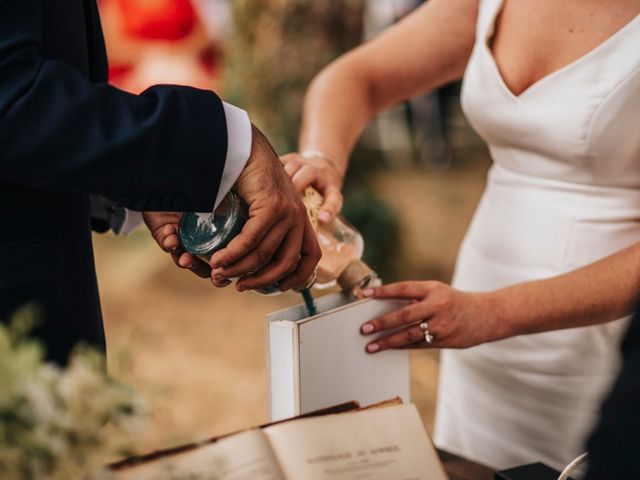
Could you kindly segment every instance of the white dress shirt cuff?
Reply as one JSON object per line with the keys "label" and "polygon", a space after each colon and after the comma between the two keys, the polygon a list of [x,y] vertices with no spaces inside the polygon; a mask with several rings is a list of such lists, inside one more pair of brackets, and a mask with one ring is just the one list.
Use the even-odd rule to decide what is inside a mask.
{"label": "white dress shirt cuff", "polygon": [[135,230],[143,221],[142,213],[141,212],[125,209],[125,215],[124,220],[120,228],[116,233],[119,235],[126,236]]}
{"label": "white dress shirt cuff", "polygon": [[251,153],[252,139],[252,127],[248,115],[245,111],[227,103],[223,102],[223,106],[226,118],[228,145],[226,158],[223,172],[213,210],[215,210],[222,200],[231,189],[244,169]]}

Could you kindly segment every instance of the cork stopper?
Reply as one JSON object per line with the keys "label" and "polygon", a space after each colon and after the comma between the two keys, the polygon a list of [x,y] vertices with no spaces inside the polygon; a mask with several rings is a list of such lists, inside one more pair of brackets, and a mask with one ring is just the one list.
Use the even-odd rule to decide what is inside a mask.
{"label": "cork stopper", "polygon": [[362,289],[369,285],[372,281],[377,280],[377,274],[365,263],[361,260],[357,259],[350,262],[339,276],[337,282],[343,291],[350,293],[357,294],[359,289]]}

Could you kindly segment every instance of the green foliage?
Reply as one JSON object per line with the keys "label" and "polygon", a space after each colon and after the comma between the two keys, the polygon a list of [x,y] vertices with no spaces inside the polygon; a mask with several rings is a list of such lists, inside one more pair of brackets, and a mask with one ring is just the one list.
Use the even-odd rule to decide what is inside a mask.
{"label": "green foliage", "polygon": [[343,214],[362,234],[365,241],[364,261],[374,269],[384,281],[396,275],[395,269],[398,260],[399,236],[400,230],[395,212],[369,188],[363,187],[352,187],[345,190],[345,202],[343,210]]}
{"label": "green foliage", "polygon": [[130,434],[139,429],[145,408],[140,399],[129,388],[114,381],[107,376],[104,359],[99,353],[82,346],[72,355],[69,365],[64,369],[44,361],[43,349],[38,342],[28,339],[27,335],[34,323],[33,310],[24,310],[13,319],[9,328],[0,323],[0,442],[0,478],[4,480],[65,480],[83,478],[99,469],[104,462],[122,454],[129,442]]}
{"label": "green foliage", "polygon": [[266,133],[278,152],[284,153],[296,150],[304,93],[308,85],[317,72],[340,54],[356,46],[362,38],[362,24],[363,0],[238,0],[231,3],[234,16],[234,31],[226,51],[225,98],[249,111],[254,122]]}

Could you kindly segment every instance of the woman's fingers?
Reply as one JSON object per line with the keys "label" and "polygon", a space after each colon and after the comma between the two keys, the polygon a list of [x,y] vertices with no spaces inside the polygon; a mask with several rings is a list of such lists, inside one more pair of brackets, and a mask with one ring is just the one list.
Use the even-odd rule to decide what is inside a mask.
{"label": "woman's fingers", "polygon": [[363,296],[373,298],[396,298],[412,300],[413,299],[420,299],[425,297],[429,290],[428,282],[410,281],[404,281],[382,286],[381,287],[369,288],[363,291]]}
{"label": "woman's fingers", "polygon": [[[291,177],[294,186],[298,191],[302,192],[309,186],[315,183],[317,179],[317,170],[313,167],[309,165],[304,165],[294,173]],[[321,195],[325,192],[320,191]]]}
{"label": "woman's fingers", "polygon": [[296,172],[302,168],[303,164],[301,162],[294,160],[292,160],[285,163],[284,162],[284,167],[285,171],[290,178],[293,177]]}
{"label": "woman's fingers", "polygon": [[281,158],[286,172],[289,176],[297,191],[302,192],[309,186],[313,186],[324,198],[324,201],[320,211],[319,217],[321,222],[326,223],[332,220],[341,210],[343,203],[343,197],[340,189],[342,185],[342,177],[334,165],[326,159],[317,157],[307,158],[302,157],[298,154],[293,153],[285,155]]}
{"label": "woman's fingers", "polygon": [[[366,351],[369,353],[374,353],[383,351],[389,349],[395,349],[410,346],[417,346],[422,342],[424,342],[425,336],[424,332],[419,325],[414,325],[400,330],[392,335],[378,339],[370,343],[366,347]],[[432,335],[434,334],[430,331]]]}
{"label": "woman's fingers", "polygon": [[[396,298],[408,300],[411,302],[402,308],[372,320],[362,325],[361,332],[366,335],[383,332],[392,329],[398,329],[385,337],[377,339],[369,343],[366,348],[367,352],[373,353],[392,348],[415,348],[428,344],[424,343],[425,333],[420,327],[420,323],[424,321],[431,325],[439,313],[437,302],[432,301],[429,293],[437,290],[435,285],[443,285],[436,282],[428,282],[406,281],[369,289],[363,292],[366,297],[375,298]],[[429,324],[429,334],[435,335],[433,331]]]}
{"label": "woman's fingers", "polygon": [[361,332],[366,335],[376,333],[385,330],[399,327],[405,325],[409,325],[421,321],[430,316],[427,306],[422,302],[407,305],[407,306],[383,316],[371,320],[361,326]]}
{"label": "woman's fingers", "polygon": [[426,347],[453,348],[465,348],[489,341],[505,338],[513,334],[508,322],[501,321],[496,305],[496,296],[490,293],[475,293],[458,291],[447,285],[436,281],[426,282],[403,282],[376,289],[378,293],[373,298],[404,298],[412,302],[400,309],[372,320],[362,325],[361,332],[366,335],[374,333],[385,335],[384,338],[372,340],[367,347],[367,351],[372,353],[390,348],[417,348]]}
{"label": "woman's fingers", "polygon": [[292,153],[288,153],[281,156],[280,159],[284,165],[285,164],[288,163],[293,160],[298,160],[302,157],[296,152],[290,152]]}

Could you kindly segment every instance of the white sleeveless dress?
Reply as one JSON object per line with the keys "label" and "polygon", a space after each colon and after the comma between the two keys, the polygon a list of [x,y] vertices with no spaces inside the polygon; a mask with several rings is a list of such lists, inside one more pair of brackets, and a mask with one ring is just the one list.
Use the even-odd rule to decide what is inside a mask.
{"label": "white sleeveless dress", "polygon": [[[640,241],[640,15],[587,55],[535,83],[518,97],[504,83],[487,43],[502,5],[501,0],[481,0],[476,43],[463,80],[462,107],[473,126],[488,144],[493,161],[486,189],[460,251],[453,282],[454,287],[467,291],[488,291],[527,281],[555,276],[579,268]],[[522,336],[459,351],[442,351],[440,383],[434,442],[442,448],[500,469],[539,460],[559,468],[583,451],[602,399],[619,370],[618,347],[628,322],[623,319],[603,325]]]}

